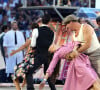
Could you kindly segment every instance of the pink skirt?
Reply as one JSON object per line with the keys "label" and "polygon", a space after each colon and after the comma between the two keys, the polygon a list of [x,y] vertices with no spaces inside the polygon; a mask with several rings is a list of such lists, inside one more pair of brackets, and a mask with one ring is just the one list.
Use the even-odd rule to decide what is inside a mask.
{"label": "pink skirt", "polygon": [[80,54],[79,56],[71,61],[67,72],[67,76],[63,90],[88,90],[93,84],[97,79],[98,77],[96,73],[92,68],[90,62],[88,58],[89,57],[83,54]]}

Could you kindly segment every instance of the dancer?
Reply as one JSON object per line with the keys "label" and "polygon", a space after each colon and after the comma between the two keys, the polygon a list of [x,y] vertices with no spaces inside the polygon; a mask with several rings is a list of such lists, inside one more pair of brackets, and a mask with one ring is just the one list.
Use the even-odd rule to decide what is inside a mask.
{"label": "dancer", "polygon": [[[40,26],[38,30],[35,30],[32,34],[31,48],[32,47],[34,48],[35,46],[34,59],[34,63],[32,68],[29,68],[28,72],[26,74],[27,90],[34,90],[34,85],[33,87],[34,82],[33,84],[33,79],[32,75],[36,69],[37,70],[43,63],[44,65],[44,73],[45,73],[49,65],[48,60],[48,50],[53,41],[54,35],[53,31],[48,27],[48,25],[50,21],[50,16],[48,15],[44,15],[42,18],[42,26]],[[49,77],[48,80],[47,79],[49,85],[51,89],[52,90],[56,90],[56,89],[53,83],[52,84]]]}
{"label": "dancer", "polygon": [[[34,52],[34,48],[33,50],[30,46],[31,42],[31,36],[30,38],[26,40],[25,44],[21,46],[21,47],[17,49],[12,51],[10,54],[10,56],[11,56],[23,50],[24,49],[28,48],[24,59],[22,62],[16,65],[14,75],[13,73],[12,78],[17,90],[19,90],[20,86],[19,85],[19,77],[22,77],[23,79],[22,88],[24,86],[26,82],[25,75],[28,69],[27,67],[29,67],[32,63],[33,65],[32,60],[34,57],[33,58]],[[39,28],[39,25],[37,23],[33,23],[32,26],[32,28],[33,30]],[[16,86],[16,84],[17,84],[17,85]]]}
{"label": "dancer", "polygon": [[87,90],[91,88],[92,86],[92,89],[90,90],[100,90],[100,85],[99,83],[97,74],[95,73],[91,66],[88,56],[85,56],[87,55],[80,53],[76,53],[78,54],[76,58],[72,59],[73,56],[70,56],[72,52],[72,51],[77,52],[77,49],[82,45],[78,42],[71,42],[67,43],[66,45],[64,45],[56,51],[50,64],[48,70],[47,68],[46,75],[44,77],[43,83],[42,81],[39,87],[40,90],[44,87],[46,81],[51,75],[54,70],[55,67],[58,61],[62,59],[67,59],[65,60],[69,59],[70,60],[70,64],[68,69],[67,76],[63,90]]}
{"label": "dancer", "polygon": [[[72,36],[72,41],[77,41],[84,42],[80,48],[78,49],[78,53],[84,53],[89,56],[89,58],[91,62],[93,68],[94,68],[100,78],[100,44],[94,31],[94,30],[90,25],[86,24],[80,24],[78,21],[77,17],[74,15],[70,15],[66,17],[63,22],[66,26],[66,28],[68,28],[72,33],[73,31]],[[77,56],[76,52],[72,51],[74,52],[72,53],[74,56],[75,57]]]}

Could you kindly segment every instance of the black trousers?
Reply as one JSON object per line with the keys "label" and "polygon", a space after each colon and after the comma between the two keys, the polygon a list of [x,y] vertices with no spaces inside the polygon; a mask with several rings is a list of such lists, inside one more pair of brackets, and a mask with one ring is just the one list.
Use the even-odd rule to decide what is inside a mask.
{"label": "black trousers", "polygon": [[[48,60],[48,55],[42,54],[36,54],[38,55],[34,56],[34,64],[32,68],[29,68],[28,73],[26,75],[27,89],[28,90],[35,90],[34,87],[34,86],[33,83],[34,85],[33,78],[33,74],[35,71],[36,70],[43,64],[44,64],[44,74],[45,74],[47,69],[49,65]],[[50,90],[56,90],[55,86],[51,81],[49,77],[48,80],[47,80],[50,88],[52,89]]]}

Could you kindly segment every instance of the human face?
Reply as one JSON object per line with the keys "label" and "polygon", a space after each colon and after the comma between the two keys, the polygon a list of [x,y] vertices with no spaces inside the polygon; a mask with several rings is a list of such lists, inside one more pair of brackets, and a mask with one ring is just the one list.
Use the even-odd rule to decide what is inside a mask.
{"label": "human face", "polygon": [[5,28],[5,33],[9,31],[9,30],[8,26],[6,30]]}
{"label": "human face", "polygon": [[68,30],[74,31],[73,23],[71,22],[70,22],[66,25],[66,29],[70,29]]}
{"label": "human face", "polygon": [[12,29],[15,30],[19,29],[18,28],[18,27],[17,23],[13,23],[12,25]]}
{"label": "human face", "polygon": [[98,24],[98,27],[100,27],[100,22],[96,23]]}

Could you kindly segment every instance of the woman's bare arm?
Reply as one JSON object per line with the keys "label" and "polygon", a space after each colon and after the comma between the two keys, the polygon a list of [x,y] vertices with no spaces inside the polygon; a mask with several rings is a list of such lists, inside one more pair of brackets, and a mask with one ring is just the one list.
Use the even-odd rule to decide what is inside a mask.
{"label": "woman's bare arm", "polygon": [[11,56],[24,49],[30,45],[31,41],[30,39],[27,39],[26,43],[16,50],[13,50],[10,54]]}

